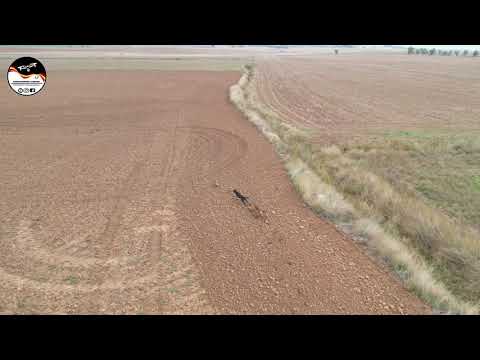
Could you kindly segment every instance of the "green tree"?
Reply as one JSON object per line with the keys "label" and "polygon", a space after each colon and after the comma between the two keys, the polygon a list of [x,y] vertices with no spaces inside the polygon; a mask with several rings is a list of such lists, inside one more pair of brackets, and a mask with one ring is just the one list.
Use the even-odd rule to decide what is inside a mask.
{"label": "green tree", "polygon": [[408,54],[414,54],[415,53],[415,49],[413,47],[409,47],[408,50]]}
{"label": "green tree", "polygon": [[429,51],[429,55],[436,55],[436,49],[434,48]]}
{"label": "green tree", "polygon": [[468,50],[464,50],[463,52],[463,56],[468,56],[469,53]]}
{"label": "green tree", "polygon": [[415,54],[418,54],[416,55],[421,54],[421,49],[415,49]]}
{"label": "green tree", "polygon": [[480,51],[476,50],[473,52],[473,57],[478,57],[480,53],[478,52]]}
{"label": "green tree", "polygon": [[459,56],[460,52],[459,50],[455,50],[455,52],[454,50],[455,56]]}

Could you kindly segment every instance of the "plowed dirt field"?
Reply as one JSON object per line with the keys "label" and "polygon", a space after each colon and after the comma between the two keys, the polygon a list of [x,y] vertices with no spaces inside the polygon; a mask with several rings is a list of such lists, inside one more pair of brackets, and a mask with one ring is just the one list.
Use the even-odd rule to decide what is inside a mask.
{"label": "plowed dirt field", "polygon": [[[239,80],[240,72],[89,71],[50,71],[43,93],[30,97],[14,95],[6,86],[0,87],[0,261],[0,313],[151,314],[277,314],[364,313],[375,314],[428,313],[430,309],[403,287],[398,280],[374,263],[350,240],[303,205],[272,146],[228,101],[228,87]],[[258,217],[233,196],[232,189],[240,190],[262,212]]]}

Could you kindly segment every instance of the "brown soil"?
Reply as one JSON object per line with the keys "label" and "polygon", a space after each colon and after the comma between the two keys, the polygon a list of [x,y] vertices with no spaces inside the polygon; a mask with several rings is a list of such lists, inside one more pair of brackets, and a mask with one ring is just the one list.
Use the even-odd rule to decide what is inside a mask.
{"label": "brown soil", "polygon": [[285,121],[319,130],[316,142],[327,143],[349,140],[369,134],[383,134],[387,130],[410,130],[463,131],[480,130],[478,115],[480,111],[480,59],[469,57],[455,57],[403,55],[393,54],[388,55],[359,53],[342,55],[327,55],[312,57],[272,57],[258,61],[256,77],[258,91],[262,102],[279,114]]}
{"label": "brown soil", "polygon": [[[49,72],[46,88],[34,97],[22,97],[14,94],[6,87],[0,87],[0,183],[0,313],[145,313],[164,314],[219,313],[226,314],[363,313],[374,314],[429,313],[430,309],[403,287],[398,280],[370,260],[354,243],[303,205],[271,145],[228,101],[228,86],[238,81],[240,73],[115,71]],[[234,187],[250,198],[251,207],[244,206],[232,193]]]}

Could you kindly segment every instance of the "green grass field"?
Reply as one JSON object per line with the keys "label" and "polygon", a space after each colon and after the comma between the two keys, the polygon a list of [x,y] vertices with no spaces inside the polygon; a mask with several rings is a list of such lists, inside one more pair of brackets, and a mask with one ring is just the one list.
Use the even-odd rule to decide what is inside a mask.
{"label": "green grass field", "polygon": [[462,134],[402,131],[387,133],[385,137],[378,137],[364,144],[352,145],[346,149],[346,155],[355,161],[356,165],[385,179],[399,192],[420,198],[431,206],[464,223],[480,230],[480,134]]}

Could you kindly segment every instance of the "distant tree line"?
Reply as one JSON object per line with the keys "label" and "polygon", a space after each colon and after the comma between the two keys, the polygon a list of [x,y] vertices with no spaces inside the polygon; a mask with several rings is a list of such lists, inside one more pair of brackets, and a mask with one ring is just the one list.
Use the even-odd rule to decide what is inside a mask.
{"label": "distant tree line", "polygon": [[459,51],[461,50],[444,50],[438,49],[438,50],[434,48],[433,49],[409,47],[408,50],[408,54],[423,55],[428,55],[433,56],[431,55],[450,56],[469,56],[478,57],[480,54],[478,50],[474,50],[471,54],[468,50]]}

